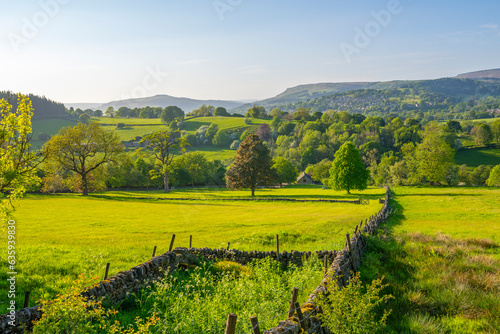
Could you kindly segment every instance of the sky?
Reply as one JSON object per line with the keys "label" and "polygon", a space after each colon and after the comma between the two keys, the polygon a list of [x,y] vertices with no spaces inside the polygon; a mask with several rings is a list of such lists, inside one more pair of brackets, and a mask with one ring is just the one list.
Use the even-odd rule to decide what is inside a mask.
{"label": "sky", "polygon": [[163,94],[200,99],[248,100],[272,97],[295,85],[324,82],[380,81],[441,78],[478,70],[500,68],[500,0],[469,1],[459,0],[237,0],[32,0],[12,1],[0,0],[0,90],[38,94],[63,103],[98,103]]}

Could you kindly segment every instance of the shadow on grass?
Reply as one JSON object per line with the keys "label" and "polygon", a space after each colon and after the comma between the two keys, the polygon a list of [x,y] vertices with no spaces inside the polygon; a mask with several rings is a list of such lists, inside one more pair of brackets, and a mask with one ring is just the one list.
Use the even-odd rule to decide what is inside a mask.
{"label": "shadow on grass", "polygon": [[396,240],[392,232],[394,227],[402,224],[405,219],[404,208],[393,198],[389,204],[398,211],[384,224],[381,226],[378,234],[367,237],[368,241],[368,252],[364,254],[360,271],[362,281],[366,284],[370,284],[372,280],[384,277],[383,283],[388,285],[384,291],[384,293],[390,294],[396,297],[387,303],[387,309],[393,309],[387,320],[387,332],[396,333],[409,333],[409,325],[406,320],[405,314],[412,309],[412,305],[410,301],[404,297],[404,286],[415,279],[413,277],[415,268],[407,263],[402,261],[406,256],[404,245]]}

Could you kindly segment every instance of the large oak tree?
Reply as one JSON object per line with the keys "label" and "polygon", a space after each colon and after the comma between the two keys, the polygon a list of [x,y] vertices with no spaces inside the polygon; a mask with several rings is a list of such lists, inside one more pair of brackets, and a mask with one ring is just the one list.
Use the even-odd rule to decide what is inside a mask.
{"label": "large oak tree", "polygon": [[226,173],[226,183],[228,188],[238,190],[244,188],[250,188],[253,196],[258,185],[269,185],[277,181],[276,171],[272,168],[273,162],[268,147],[264,145],[257,135],[248,135],[240,145],[237,151],[237,155],[232,165]]}
{"label": "large oak tree", "polygon": [[89,176],[94,171],[104,164],[114,161],[123,150],[119,136],[116,133],[104,130],[99,124],[95,123],[86,124],[82,123],[78,123],[78,125],[61,129],[58,134],[51,138],[44,146],[44,154],[49,163],[54,163],[64,170],[73,172],[77,174],[81,177],[82,188],[84,197],[88,195]]}

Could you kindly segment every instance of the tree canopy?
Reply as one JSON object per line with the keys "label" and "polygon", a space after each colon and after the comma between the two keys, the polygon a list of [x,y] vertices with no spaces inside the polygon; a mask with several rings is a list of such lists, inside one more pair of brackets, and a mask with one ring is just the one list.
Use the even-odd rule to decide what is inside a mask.
{"label": "tree canopy", "polygon": [[370,175],[368,170],[366,169],[359,152],[352,142],[346,141],[335,154],[335,158],[332,164],[330,171],[329,185],[336,190],[346,190],[349,194],[351,189],[363,190],[367,188],[367,183]]}
{"label": "tree canopy", "polygon": [[0,99],[0,196],[1,200],[0,211],[0,219],[2,220],[10,216],[14,210],[13,201],[22,196],[26,188],[34,184],[38,183],[39,179],[36,175],[35,170],[37,163],[37,156],[30,151],[31,127],[31,118],[33,115],[33,110],[31,102],[27,96],[17,94],[16,112],[11,112],[12,106],[5,99]]}
{"label": "tree canopy", "polygon": [[143,137],[140,142],[146,144],[147,147],[153,150],[153,155],[160,166],[160,170],[157,176],[163,176],[164,184],[164,191],[169,193],[169,167],[172,162],[175,155],[175,149],[179,148],[184,151],[185,150],[186,142],[185,138],[180,137],[180,131],[175,131],[171,132],[167,131],[157,131]]}
{"label": "tree canopy", "polygon": [[268,147],[264,145],[257,135],[248,135],[241,143],[238,149],[234,162],[226,173],[226,183],[228,188],[238,190],[244,188],[250,188],[253,196],[258,185],[269,185],[276,181],[277,177],[276,172],[272,167],[273,164]]}
{"label": "tree canopy", "polygon": [[84,196],[88,196],[89,175],[103,165],[110,162],[115,161],[117,157],[123,150],[119,136],[115,133],[104,130],[99,124],[95,123],[86,124],[79,122],[76,126],[63,128],[44,145],[43,150],[45,156],[50,163],[54,163],[63,170],[73,172],[79,175],[81,179],[82,190]]}

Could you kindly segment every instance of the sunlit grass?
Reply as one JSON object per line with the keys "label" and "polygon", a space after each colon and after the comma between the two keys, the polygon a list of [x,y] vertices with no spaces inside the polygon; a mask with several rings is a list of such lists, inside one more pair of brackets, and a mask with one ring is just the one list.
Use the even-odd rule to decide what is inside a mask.
{"label": "sunlit grass", "polygon": [[[16,214],[18,288],[20,292],[17,299],[19,308],[25,290],[30,290],[34,301],[53,296],[82,272],[88,277],[103,276],[106,263],[111,263],[110,275],[130,268],[149,259],[154,246],[158,246],[157,255],[167,251],[172,234],[176,234],[175,247],[185,247],[189,246],[189,236],[193,235],[193,247],[225,248],[229,241],[235,249],[271,251],[275,248],[275,234],[280,235],[280,250],[321,250],[342,248],[344,233],[351,233],[356,224],[378,211],[381,207],[376,198],[383,197],[384,189],[373,189],[351,195],[350,200],[360,197],[372,199],[369,205],[362,205],[342,203],[307,203],[268,201],[217,201],[217,195],[221,198],[242,196],[250,198],[250,191],[235,192],[200,189],[177,191],[169,195],[158,193],[112,193],[96,194],[87,198],[76,195],[29,195],[21,201]],[[317,186],[257,191],[258,195],[265,194],[278,197],[313,198],[317,197],[346,198],[345,193],[322,189]],[[206,201],[163,201],[158,199],[165,196],[210,198]],[[4,271],[0,275],[1,301],[6,301],[6,275]],[[2,266],[6,265],[6,254],[1,253]],[[0,307],[0,313],[6,310],[5,302]],[[137,199],[133,197],[151,197],[148,199]]]}

